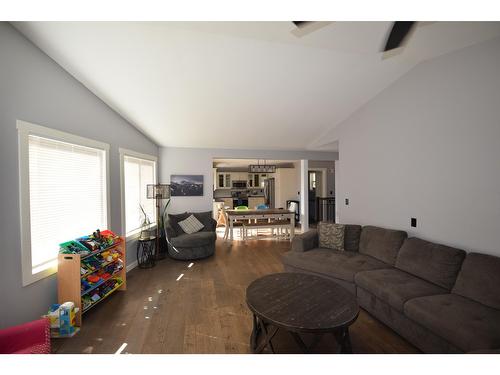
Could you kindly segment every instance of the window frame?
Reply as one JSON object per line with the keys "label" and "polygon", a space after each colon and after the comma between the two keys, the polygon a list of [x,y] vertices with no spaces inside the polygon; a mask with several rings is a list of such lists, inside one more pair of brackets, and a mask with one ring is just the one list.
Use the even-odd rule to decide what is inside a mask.
{"label": "window frame", "polygon": [[24,287],[43,279],[57,272],[57,265],[32,274],[31,229],[31,214],[29,166],[29,136],[34,135],[49,139],[101,150],[105,152],[105,170],[106,210],[105,208],[107,228],[111,227],[110,190],[110,166],[109,155],[110,145],[106,143],[83,137],[35,124],[20,120],[16,120],[16,126],[18,133],[18,151],[19,173],[19,195],[21,251],[22,285]]}
{"label": "window frame", "polygon": [[[119,148],[120,162],[120,179],[121,201],[121,218],[122,236],[128,241],[133,240],[139,237],[141,230],[137,229],[128,234],[126,232],[125,189],[125,172],[124,174],[125,164],[124,166],[126,156],[134,158],[141,159],[154,162],[155,164],[154,170],[155,174],[155,179],[154,183],[157,184],[158,182],[158,157],[153,155],[137,152],[129,149],[123,148]],[[151,224],[149,228],[151,229],[156,227],[156,222]]]}

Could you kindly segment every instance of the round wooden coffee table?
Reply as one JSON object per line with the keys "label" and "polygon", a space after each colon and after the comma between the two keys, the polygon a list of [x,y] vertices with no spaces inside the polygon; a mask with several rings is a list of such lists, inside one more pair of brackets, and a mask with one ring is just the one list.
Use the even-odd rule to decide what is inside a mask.
{"label": "round wooden coffee table", "polygon": [[[267,346],[274,354],[274,349],[271,341],[280,328],[290,333],[303,352],[310,352],[316,345],[324,334],[332,334],[338,344],[340,353],[352,353],[348,327],[357,319],[359,308],[355,297],[345,289],[334,282],[321,277],[300,273],[277,273],[265,276],[254,281],[249,285],[246,291],[246,297],[247,305],[253,313],[253,328],[250,340],[251,349],[255,353],[261,353]],[[307,346],[299,335],[302,333],[315,333],[313,344]]]}

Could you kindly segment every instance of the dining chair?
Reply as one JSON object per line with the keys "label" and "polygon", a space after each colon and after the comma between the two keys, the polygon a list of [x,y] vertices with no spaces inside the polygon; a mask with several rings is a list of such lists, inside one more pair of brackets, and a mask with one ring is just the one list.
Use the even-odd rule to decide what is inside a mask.
{"label": "dining chair", "polygon": [[[277,219],[274,223],[278,225],[278,236],[281,237],[286,238],[290,236],[290,232],[289,227],[291,219]],[[296,213],[297,211],[298,206],[296,202],[290,202],[287,208],[288,211]]]}
{"label": "dining chair", "polygon": [[[228,239],[230,227],[228,215],[226,210],[230,208],[229,206],[224,206],[222,207],[221,208],[221,212],[224,218],[222,221],[223,222],[225,226],[225,230],[224,234],[223,239],[226,240]],[[233,228],[239,228],[240,236],[243,239],[245,239],[245,234],[244,232],[243,223],[239,221],[233,221]]]}

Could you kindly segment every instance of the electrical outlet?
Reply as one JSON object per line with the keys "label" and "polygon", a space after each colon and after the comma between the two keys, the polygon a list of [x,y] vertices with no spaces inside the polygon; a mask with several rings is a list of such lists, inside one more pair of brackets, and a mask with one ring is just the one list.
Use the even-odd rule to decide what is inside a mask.
{"label": "electrical outlet", "polygon": [[349,199],[347,198],[345,198],[345,204],[346,206],[349,205]]}
{"label": "electrical outlet", "polygon": [[417,219],[415,218],[411,218],[411,227],[417,227]]}

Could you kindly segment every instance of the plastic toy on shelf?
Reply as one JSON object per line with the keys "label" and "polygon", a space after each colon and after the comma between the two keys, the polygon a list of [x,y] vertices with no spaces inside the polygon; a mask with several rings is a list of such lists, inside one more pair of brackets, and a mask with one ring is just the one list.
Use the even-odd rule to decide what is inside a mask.
{"label": "plastic toy on shelf", "polygon": [[110,294],[120,287],[123,283],[122,279],[118,277],[114,278],[110,278],[100,285],[90,293],[82,297],[83,307],[83,311],[85,312],[96,304],[108,297]]}
{"label": "plastic toy on shelf", "polygon": [[84,246],[90,251],[93,252],[99,250],[103,250],[114,246],[117,242],[121,240],[119,236],[117,236],[112,232],[108,230],[101,231],[98,229],[90,235],[79,238],[76,240]]}

